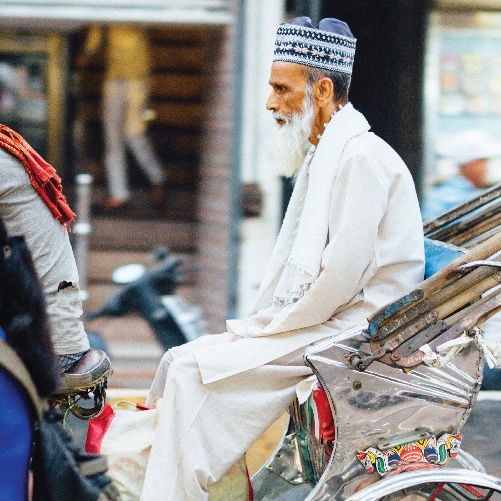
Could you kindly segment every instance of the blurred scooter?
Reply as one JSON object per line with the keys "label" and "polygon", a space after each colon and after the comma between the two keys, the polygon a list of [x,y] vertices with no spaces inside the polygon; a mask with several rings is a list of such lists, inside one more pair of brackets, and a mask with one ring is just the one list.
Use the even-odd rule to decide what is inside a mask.
{"label": "blurred scooter", "polygon": [[113,282],[125,286],[122,290],[108,299],[102,308],[87,315],[87,319],[91,320],[105,316],[118,317],[133,313],[139,315],[146,320],[154,332],[159,343],[165,350],[192,341],[205,333],[205,324],[202,318],[202,308],[187,304],[182,298],[175,294],[179,276],[187,271],[178,269],[185,261],[184,257],[172,256],[166,247],[159,247],[154,250],[156,265],[150,268],[137,264],[124,265],[114,270],[112,277]]}

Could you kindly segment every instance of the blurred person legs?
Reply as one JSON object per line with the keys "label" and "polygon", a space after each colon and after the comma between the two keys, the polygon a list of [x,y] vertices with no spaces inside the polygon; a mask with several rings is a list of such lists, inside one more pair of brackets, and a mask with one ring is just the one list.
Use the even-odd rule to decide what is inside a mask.
{"label": "blurred person legs", "polygon": [[126,146],[129,147],[140,167],[152,185],[152,203],[156,206],[160,205],[163,199],[163,186],[165,182],[165,175],[160,164],[146,135],[146,124],[144,115],[147,98],[147,83],[143,81],[118,79],[106,81],[104,86],[103,105],[103,120],[105,132],[106,151],[105,156],[106,170],[110,195],[104,208],[115,209],[123,207],[130,198],[130,192],[127,178],[126,165]]}

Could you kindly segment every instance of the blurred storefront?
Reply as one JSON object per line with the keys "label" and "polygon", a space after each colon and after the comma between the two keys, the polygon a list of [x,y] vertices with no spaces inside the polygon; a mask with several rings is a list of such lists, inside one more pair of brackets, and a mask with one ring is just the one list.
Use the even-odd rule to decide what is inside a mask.
{"label": "blurred storefront", "polygon": [[[67,150],[58,151],[56,144],[68,139],[74,112],[71,97],[86,101],[88,108],[96,105],[89,103],[89,94],[99,98],[103,60],[98,57],[91,68],[91,82],[83,82],[85,89],[78,86],[86,76],[76,71],[74,60],[81,48],[86,29],[92,25],[105,26],[118,23],[145,26],[153,32],[153,58],[156,64],[153,85],[155,91],[169,83],[171,87],[181,87],[177,81],[172,82],[160,77],[168,72],[187,72],[202,74],[205,47],[210,33],[230,24],[236,19],[231,9],[231,1],[219,0],[162,1],[156,0],[121,1],[106,2],[98,0],[63,0],[48,2],[41,0],[4,1],[0,14],[1,37],[0,42],[0,83],[2,87],[2,102],[0,110],[0,119],[19,129],[60,170],[71,168]],[[184,43],[185,51],[169,50],[169,45],[179,45]],[[193,89],[193,79],[188,79],[187,87]],[[94,109],[95,118],[99,113],[99,109]],[[165,107],[159,113],[167,114]]]}
{"label": "blurred storefront", "polygon": [[0,39],[0,122],[9,126],[27,138],[36,150],[56,164],[61,164],[62,152],[58,139],[64,126],[64,78],[61,78],[65,70],[65,46],[62,37],[53,33],[31,32],[19,32],[12,30],[5,30]]}
{"label": "blurred storefront", "polygon": [[[425,81],[424,91],[425,121],[425,153],[424,158],[426,189],[458,173],[457,166],[446,154],[448,144],[459,133],[471,130],[485,130],[497,141],[501,141],[501,2],[443,2],[429,16],[426,50]],[[491,159],[488,165],[487,183],[491,184],[501,182],[501,162],[497,159]],[[499,12],[485,8],[499,8]]]}
{"label": "blurred storefront", "polygon": [[93,200],[98,208],[105,195],[104,151],[102,109],[104,76],[106,69],[104,51],[99,50],[88,64],[81,66],[78,59],[90,27],[135,26],[147,31],[151,44],[151,89],[148,110],[148,132],[166,175],[165,205],[157,211],[149,202],[148,181],[137,168],[132,157],[127,158],[132,193],[130,210],[123,214],[93,213],[89,257],[97,266],[91,264],[90,269],[98,269],[97,283],[87,304],[95,308],[104,296],[99,292],[117,261],[117,252],[127,253],[131,260],[140,258],[158,244],[168,246],[172,251],[186,255],[190,262],[198,262],[197,272],[191,274],[181,289],[186,299],[203,307],[207,315],[209,331],[221,331],[231,306],[235,261],[237,197],[234,109],[236,96],[235,82],[238,77],[238,3],[234,0],[6,0],[0,11],[0,121],[22,134],[33,146],[53,164],[65,182],[66,190],[73,202],[72,186],[76,173],[87,172],[94,176]]}

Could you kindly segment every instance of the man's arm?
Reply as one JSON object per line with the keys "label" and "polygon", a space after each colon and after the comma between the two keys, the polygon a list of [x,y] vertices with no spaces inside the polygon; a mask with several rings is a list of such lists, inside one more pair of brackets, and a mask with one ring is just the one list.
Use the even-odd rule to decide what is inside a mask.
{"label": "man's arm", "polygon": [[[67,354],[80,352],[89,349],[89,343],[80,318],[82,310],[79,294],[79,278],[67,230],[60,222],[55,219],[47,206],[32,186],[24,166],[15,158],[4,150],[0,148],[0,168],[2,175],[2,182],[0,186],[0,214],[10,234],[24,236],[33,258],[35,266],[44,290],[51,327],[52,337],[56,354]],[[70,285],[65,288],[65,283]]]}
{"label": "man's arm", "polygon": [[329,228],[329,242],[322,256],[322,269],[318,278],[298,301],[281,309],[269,324],[264,326],[253,325],[253,319],[259,319],[259,312],[249,318],[249,336],[265,336],[316,325],[326,322],[341,308],[351,301],[363,288],[376,271],[376,267],[369,266],[374,258],[379,225],[385,213],[391,181],[385,178],[371,160],[363,156],[354,156],[342,165],[335,181],[332,200]]}

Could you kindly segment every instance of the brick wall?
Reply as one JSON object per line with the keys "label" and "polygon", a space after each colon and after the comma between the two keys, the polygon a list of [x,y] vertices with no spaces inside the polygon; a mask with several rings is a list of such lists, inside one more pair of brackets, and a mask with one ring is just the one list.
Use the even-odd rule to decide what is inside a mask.
{"label": "brick wall", "polygon": [[235,30],[234,25],[211,31],[210,51],[209,58],[210,63],[203,130],[202,151],[199,175],[198,210],[198,233],[197,244],[199,263],[197,286],[197,303],[202,306],[208,321],[208,332],[219,333],[224,331],[230,305],[231,292],[229,286],[231,267],[231,224],[233,208],[231,179],[232,173],[234,101],[235,77]]}

